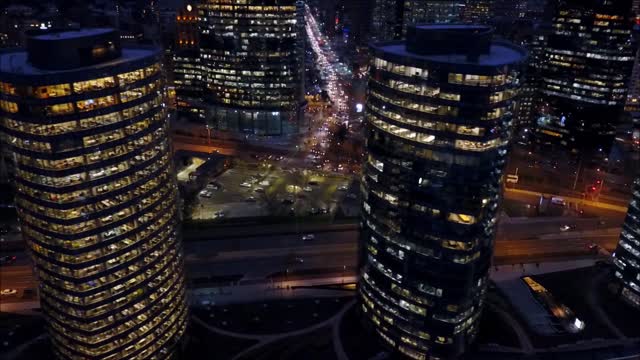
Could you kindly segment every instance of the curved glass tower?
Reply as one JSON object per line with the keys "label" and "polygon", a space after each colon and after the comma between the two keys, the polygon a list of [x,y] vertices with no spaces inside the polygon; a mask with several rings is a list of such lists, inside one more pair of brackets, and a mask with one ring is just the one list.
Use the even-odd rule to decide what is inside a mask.
{"label": "curved glass tower", "polygon": [[304,38],[303,2],[298,0],[251,0],[243,1],[217,0],[205,0],[199,6],[199,15],[201,19],[200,47],[202,70],[206,85],[204,99],[209,105],[207,120],[213,128],[226,132],[259,135],[286,135],[307,131],[302,114],[303,94]]}
{"label": "curved glass tower", "polygon": [[108,28],[35,34],[29,38],[27,51],[12,51],[0,54],[0,110],[3,139],[12,149],[16,166],[16,204],[25,240],[30,248],[40,282],[40,297],[57,357],[65,359],[140,359],[169,357],[185,330],[187,315],[181,248],[176,232],[176,187],[167,130],[168,126],[164,101],[164,81],[160,64],[160,51],[144,48],[120,48],[118,33]]}
{"label": "curved glass tower", "polygon": [[616,268],[615,275],[621,284],[620,293],[621,298],[634,307],[640,309],[640,179],[636,179],[633,197],[630,203],[626,219],[623,225],[622,231],[617,249],[613,255],[613,261]]}
{"label": "curved glass tower", "polygon": [[409,26],[406,42],[390,42],[371,45],[372,57],[366,114],[368,159],[364,167],[363,182],[364,199],[361,238],[361,276],[359,295],[365,324],[374,330],[387,345],[413,359],[449,358],[462,353],[477,334],[492,254],[503,171],[511,131],[514,103],[520,84],[520,66],[527,56],[524,50],[511,44],[492,40],[492,29],[480,26],[448,25]]}
{"label": "curved glass tower", "polygon": [[540,89],[542,96],[535,113],[536,144],[543,149],[560,149],[574,153],[598,153],[604,157],[608,156],[616,134],[616,127],[623,117],[629,82],[636,54],[632,31],[634,19],[631,10],[631,0],[566,0],[559,3],[545,49],[541,72]]}

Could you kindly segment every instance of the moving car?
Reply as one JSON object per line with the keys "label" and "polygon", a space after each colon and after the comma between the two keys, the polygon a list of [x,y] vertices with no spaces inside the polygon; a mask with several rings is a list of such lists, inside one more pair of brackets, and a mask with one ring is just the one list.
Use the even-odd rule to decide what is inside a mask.
{"label": "moving car", "polygon": [[575,225],[569,225],[565,224],[560,227],[560,231],[562,232],[566,232],[571,230],[575,230]]}
{"label": "moving car", "polygon": [[0,257],[0,265],[6,265],[13,264],[16,260],[17,259],[16,256],[10,255],[6,256]]}

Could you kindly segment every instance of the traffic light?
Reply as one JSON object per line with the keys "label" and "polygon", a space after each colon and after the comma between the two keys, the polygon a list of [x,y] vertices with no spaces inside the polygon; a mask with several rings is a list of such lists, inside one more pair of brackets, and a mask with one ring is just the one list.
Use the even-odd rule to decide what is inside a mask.
{"label": "traffic light", "polygon": [[596,186],[591,186],[590,189],[591,192],[595,192],[597,190]]}

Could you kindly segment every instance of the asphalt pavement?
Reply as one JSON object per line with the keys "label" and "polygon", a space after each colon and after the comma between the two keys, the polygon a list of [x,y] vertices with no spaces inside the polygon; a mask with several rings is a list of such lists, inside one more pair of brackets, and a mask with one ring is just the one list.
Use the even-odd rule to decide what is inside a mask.
{"label": "asphalt pavement", "polygon": [[[184,243],[187,274],[190,278],[202,276],[217,276],[236,275],[245,280],[261,281],[278,272],[298,273],[310,270],[344,269],[353,269],[357,266],[358,231],[351,226],[336,227],[335,231],[314,233],[314,240],[303,240],[303,232],[298,233],[287,231],[281,234],[275,233],[265,236],[252,236],[229,238],[220,238],[206,239],[206,233],[213,230],[202,230],[198,241],[189,241]],[[494,264],[500,265],[594,258],[595,254],[589,251],[589,246],[594,243],[610,251],[617,245],[619,228],[598,228],[597,224],[585,221],[579,223],[582,229],[577,228],[573,231],[561,232],[558,228],[568,220],[564,218],[551,218],[549,219],[537,219],[534,225],[511,218],[500,232],[500,239],[496,242]],[[26,254],[18,253],[19,264],[3,266],[0,272],[0,280],[3,288],[16,288],[19,296],[24,289],[36,289],[36,284]],[[2,299],[3,304],[33,299],[22,299],[18,296],[9,296]],[[257,228],[252,229],[259,233],[261,229]]]}

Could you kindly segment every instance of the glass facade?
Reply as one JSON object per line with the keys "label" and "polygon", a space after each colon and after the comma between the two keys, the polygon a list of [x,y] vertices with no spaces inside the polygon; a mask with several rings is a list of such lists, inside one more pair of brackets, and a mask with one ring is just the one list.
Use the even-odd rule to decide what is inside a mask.
{"label": "glass facade", "polygon": [[542,98],[535,115],[537,141],[540,146],[552,148],[560,147],[575,153],[588,149],[602,149],[606,153],[611,146],[615,135],[615,128],[623,112],[629,80],[635,57],[635,47],[632,37],[632,25],[631,0],[600,1],[596,0],[568,0],[560,4],[553,20],[551,32],[548,37],[540,83]]}
{"label": "glass facade", "polygon": [[634,186],[633,197],[630,203],[626,220],[623,226],[618,247],[613,256],[613,260],[615,267],[615,277],[619,280],[622,285],[620,295],[623,300],[640,310],[640,179],[637,179]]}
{"label": "glass facade", "polygon": [[409,26],[419,23],[458,23],[462,20],[462,16],[465,8],[465,0],[374,0],[372,13],[371,36],[372,40],[376,41],[397,40],[404,38]]}
{"label": "glass facade", "polygon": [[199,5],[201,53],[201,63],[206,86],[204,99],[208,104],[206,118],[212,128],[233,133],[264,135],[284,135],[298,133],[307,129],[302,115],[303,93],[304,35],[303,2],[295,0],[284,0],[280,1],[258,0],[235,1],[229,0],[208,0]]}
{"label": "glass facade", "polygon": [[[520,65],[526,56],[524,50],[507,43],[491,42],[491,32],[482,27],[449,26],[420,26],[415,32],[410,28],[407,44],[396,42],[373,45],[366,115],[367,123],[367,158],[363,172],[363,200],[360,247],[361,280],[359,287],[360,306],[365,323],[390,347],[412,359],[448,359],[461,353],[476,336],[486,290],[495,234],[501,186],[516,97],[520,83]],[[490,43],[478,54],[459,54],[458,39],[450,39],[454,49],[431,38],[430,31],[437,35],[441,29],[456,29],[463,42],[474,43],[475,38],[464,39],[467,30],[484,32]],[[410,43],[419,48],[424,47],[425,53],[409,53]],[[448,42],[447,36],[441,33],[440,41]]]}
{"label": "glass facade", "polygon": [[[16,205],[24,238],[30,249],[40,283],[40,299],[57,357],[65,359],[144,359],[168,357],[185,330],[187,313],[181,249],[177,232],[177,187],[172,163],[164,98],[164,80],[161,72],[159,51],[144,49],[123,49],[121,57],[104,64],[62,71],[32,70],[25,62],[22,67],[0,68],[0,98],[3,104],[0,116],[2,139],[12,152],[16,170]],[[13,52],[0,55],[0,63],[9,63],[3,57],[23,58],[24,52]],[[59,51],[71,51],[62,39]]]}
{"label": "glass facade", "polygon": [[[494,11],[495,0],[465,0],[465,6],[462,17],[464,21],[468,23],[479,24],[484,24],[488,23],[491,19]],[[514,1],[516,0],[509,0]]]}
{"label": "glass facade", "polygon": [[462,15],[465,8],[465,0],[404,0],[403,23],[403,34],[406,34],[408,26],[420,23],[460,23],[462,19]]}
{"label": "glass facade", "polygon": [[199,49],[200,45],[199,40],[199,21],[197,9],[191,5],[187,5],[177,12],[176,19],[176,41],[174,45],[173,58],[173,73],[174,77],[173,81],[176,91],[176,102],[179,118],[183,118],[197,122],[204,122],[205,114],[205,107],[202,101],[202,96],[205,84],[204,83]]}
{"label": "glass facade", "polygon": [[370,36],[373,41],[382,41],[400,39],[402,35],[402,23],[403,5],[401,1],[397,0],[374,0],[373,5],[370,30]]}
{"label": "glass facade", "polygon": [[545,24],[538,27],[537,33],[522,43],[529,51],[529,56],[524,84],[522,88],[521,95],[518,104],[518,108],[516,113],[517,127],[526,128],[532,125],[532,121],[536,115],[537,107],[541,102],[540,86],[542,79],[542,71],[545,61],[544,57],[548,33],[550,31]]}

